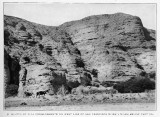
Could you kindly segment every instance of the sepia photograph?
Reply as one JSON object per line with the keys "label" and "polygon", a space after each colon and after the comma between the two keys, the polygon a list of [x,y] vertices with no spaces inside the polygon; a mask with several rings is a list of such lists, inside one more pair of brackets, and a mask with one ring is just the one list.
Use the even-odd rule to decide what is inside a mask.
{"label": "sepia photograph", "polygon": [[4,42],[3,49],[4,53],[3,86],[3,105],[4,111],[95,111],[157,111],[157,68],[156,66],[157,62],[156,58],[157,22],[157,3],[58,3],[32,2],[3,2],[3,22]]}

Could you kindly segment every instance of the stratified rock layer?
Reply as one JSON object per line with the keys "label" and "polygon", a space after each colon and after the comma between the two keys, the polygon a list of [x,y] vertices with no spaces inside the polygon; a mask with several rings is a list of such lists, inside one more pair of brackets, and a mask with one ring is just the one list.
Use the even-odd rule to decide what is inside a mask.
{"label": "stratified rock layer", "polygon": [[156,62],[155,57],[156,46],[155,31],[146,29],[143,25],[139,17],[121,13],[118,13],[110,15],[104,15],[90,16],[80,20],[65,23],[57,27],[46,26],[29,22],[25,20],[9,16],[4,16],[4,34],[5,54],[5,58],[10,55],[13,65],[8,66],[7,58],[5,62],[5,80],[7,85],[11,81],[16,84],[19,83],[19,95],[23,96],[25,92],[32,92],[34,93],[40,91],[50,90],[50,94],[55,94],[60,90],[62,86],[67,89],[76,87],[80,84],[85,85],[90,85],[90,81],[95,79],[92,74],[93,69],[94,70],[98,71],[98,80],[102,82],[103,81],[119,80],[123,81],[137,75],[142,71],[148,73],[155,72],[156,66],[155,67]]}
{"label": "stratified rock layer", "polygon": [[[59,27],[65,27],[65,30],[67,30],[71,36],[71,40],[81,53],[81,57],[85,62],[85,67],[88,69],[97,69],[99,72],[99,80],[104,81],[102,80],[111,79],[120,79],[125,80],[125,78],[129,78],[134,75],[138,74],[140,71],[145,69],[143,63],[137,63],[137,59],[142,54],[150,52],[155,51],[155,43],[154,30],[150,31],[144,28],[141,21],[139,17],[132,16],[127,14],[117,13],[118,14],[108,15],[91,16],[78,21],[69,22],[62,25]],[[155,58],[154,60],[150,60],[151,64],[155,65]],[[143,67],[142,68],[138,67],[137,67],[137,64]],[[152,56],[154,58],[155,56],[153,53]],[[150,69],[154,71],[154,70],[152,68]],[[147,67],[150,66],[149,64]]]}

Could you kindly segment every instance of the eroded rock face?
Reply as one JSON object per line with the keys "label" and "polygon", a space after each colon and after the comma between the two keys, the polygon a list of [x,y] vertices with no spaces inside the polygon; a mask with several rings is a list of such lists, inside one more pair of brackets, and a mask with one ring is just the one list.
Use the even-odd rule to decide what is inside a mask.
{"label": "eroded rock face", "polygon": [[147,52],[140,54],[137,58],[138,63],[145,69],[143,70],[147,72],[145,73],[148,73],[155,72],[156,66],[155,62],[156,64],[156,55],[155,51],[150,51],[152,52]]}
{"label": "eroded rock face", "polygon": [[[25,92],[32,92],[35,94],[40,91],[50,90],[48,94],[55,94],[62,89],[71,90],[71,89],[79,86],[80,84],[85,86],[91,84],[90,82],[94,80],[104,81],[119,80],[123,81],[144,71],[148,73],[155,71],[156,67],[155,54],[156,47],[155,42],[155,31],[144,28],[140,18],[126,14],[120,13],[109,15],[100,15],[87,17],[78,21],[68,22],[56,27],[46,26],[29,22],[25,20],[9,16],[4,16],[4,35],[5,53],[9,55],[11,59],[11,63],[5,62],[5,81],[11,83],[10,75],[12,74],[13,84],[19,84],[19,96],[23,96]],[[94,78],[95,74],[91,74],[93,70],[96,70],[96,78]]]}
{"label": "eroded rock face", "polygon": [[[147,52],[155,51],[155,42],[154,31],[152,30],[148,30],[144,28],[140,19],[140,18],[133,16],[125,14],[119,13],[111,15],[107,15],[91,16],[78,21],[71,22],[61,25],[61,27],[66,27],[66,29],[69,33],[71,35],[71,39],[75,45],[81,53],[81,58],[85,61],[85,65],[86,69],[97,69],[99,73],[98,76],[100,81],[101,80],[102,81],[110,79],[121,79],[125,80],[125,78],[127,79],[134,75],[138,74],[142,69],[138,67],[137,66],[137,60],[140,55]],[[139,67],[141,65],[143,68],[143,63],[139,63]],[[155,64],[155,61],[152,61],[152,64]],[[155,57],[154,55],[153,58]]]}

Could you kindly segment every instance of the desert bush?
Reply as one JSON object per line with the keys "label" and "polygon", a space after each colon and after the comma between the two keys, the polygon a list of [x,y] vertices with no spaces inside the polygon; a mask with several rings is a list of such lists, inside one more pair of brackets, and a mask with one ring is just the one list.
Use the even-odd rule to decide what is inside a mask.
{"label": "desert bush", "polygon": [[129,81],[122,82],[118,84],[114,85],[114,89],[118,90],[118,92],[123,93],[131,93],[129,92],[135,93],[144,92],[146,90],[151,90],[155,89],[155,82],[150,80],[151,79],[142,77],[136,78],[135,77],[128,80]]}
{"label": "desert bush", "polygon": [[38,45],[40,50],[43,51],[44,47],[42,44],[40,44]]}
{"label": "desert bush", "polygon": [[151,73],[147,73],[143,71],[142,71],[139,76],[146,77],[144,78],[154,79],[155,81],[156,75],[155,71],[149,72]]}
{"label": "desert bush", "polygon": [[83,60],[81,59],[76,58],[75,61],[76,59],[76,63],[77,67],[84,67],[85,65]]}
{"label": "desert bush", "polygon": [[93,74],[93,76],[97,78],[98,76],[98,70],[97,69],[93,69],[91,73]]}
{"label": "desert bush", "polygon": [[148,78],[153,79],[155,80],[156,78],[156,73],[155,72],[152,72],[148,73]]}

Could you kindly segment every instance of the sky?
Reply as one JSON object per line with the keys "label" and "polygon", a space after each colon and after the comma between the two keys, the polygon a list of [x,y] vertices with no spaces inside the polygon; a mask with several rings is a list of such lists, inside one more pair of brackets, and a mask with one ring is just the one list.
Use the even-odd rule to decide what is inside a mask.
{"label": "sky", "polygon": [[156,29],[156,5],[154,4],[94,4],[80,3],[82,4],[68,3],[4,3],[4,14],[7,15],[13,16],[25,19],[29,21],[41,24],[52,26],[57,26],[69,21],[78,20],[91,15],[110,14],[121,12],[129,14],[140,17],[144,26],[145,27],[151,29]]}

